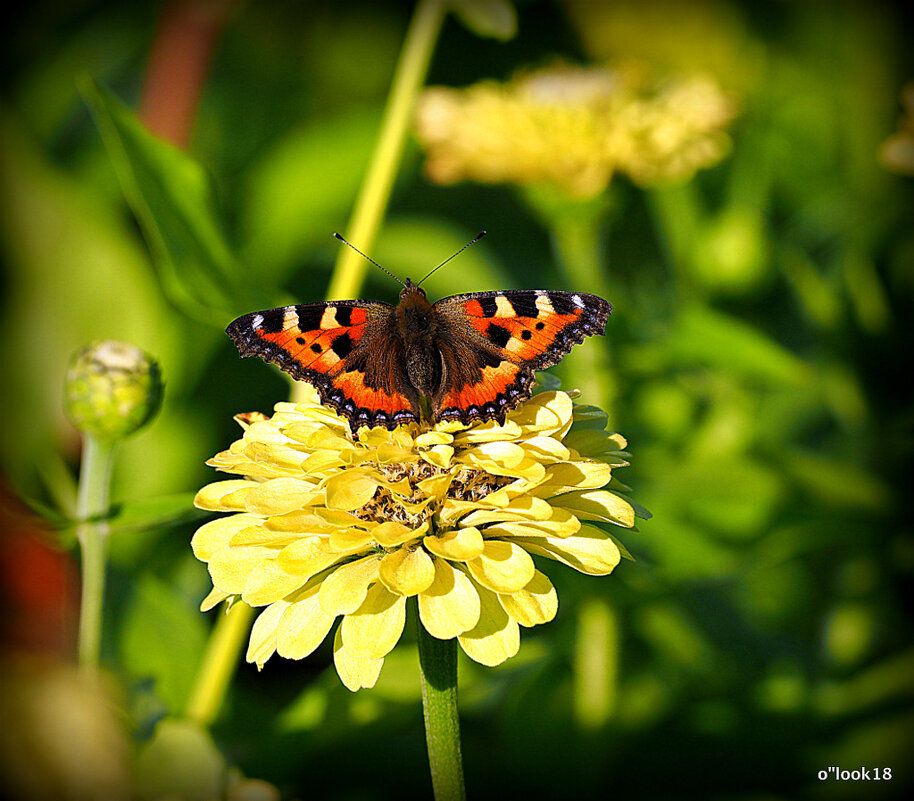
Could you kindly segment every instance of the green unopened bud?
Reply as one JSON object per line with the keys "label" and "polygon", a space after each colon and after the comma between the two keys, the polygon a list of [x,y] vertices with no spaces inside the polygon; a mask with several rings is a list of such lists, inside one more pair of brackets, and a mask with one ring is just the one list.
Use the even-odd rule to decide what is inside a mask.
{"label": "green unopened bud", "polygon": [[163,385],[158,364],[145,352],[131,344],[110,340],[105,340],[92,343],[74,354],[68,368],[64,389],[66,413],[73,423],[83,434],[106,440],[117,439],[128,436],[149,422],[157,412],[161,404]]}

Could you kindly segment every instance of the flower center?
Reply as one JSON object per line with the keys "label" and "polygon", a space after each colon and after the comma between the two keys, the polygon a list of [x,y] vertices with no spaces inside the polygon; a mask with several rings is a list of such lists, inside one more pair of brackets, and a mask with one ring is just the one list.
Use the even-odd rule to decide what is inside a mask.
{"label": "flower center", "polygon": [[[387,482],[399,484],[406,480],[411,491],[407,494],[400,487],[395,491],[386,487],[379,487],[370,502],[351,513],[361,519],[380,523],[393,521],[415,528],[426,522],[430,522],[448,499],[464,501],[478,501],[515,480],[510,477],[494,475],[483,470],[457,465],[445,469],[420,460],[415,462],[378,464],[378,469]],[[449,474],[450,482],[431,494],[418,485],[421,481]]]}

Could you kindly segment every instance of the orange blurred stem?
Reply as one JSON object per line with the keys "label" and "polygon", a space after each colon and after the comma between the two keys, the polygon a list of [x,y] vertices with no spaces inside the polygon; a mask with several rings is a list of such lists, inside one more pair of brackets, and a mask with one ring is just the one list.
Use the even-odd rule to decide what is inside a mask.
{"label": "orange blurred stem", "polygon": [[238,0],[171,0],[163,10],[151,49],[140,105],[140,118],[151,132],[184,149],[189,143],[202,89],[216,42],[230,14],[238,4]]}

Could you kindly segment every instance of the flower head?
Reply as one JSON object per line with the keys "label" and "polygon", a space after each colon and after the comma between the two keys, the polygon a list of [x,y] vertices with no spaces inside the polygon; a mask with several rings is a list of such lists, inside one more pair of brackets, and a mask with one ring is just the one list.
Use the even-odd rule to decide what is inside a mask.
{"label": "flower head", "polygon": [[157,413],[162,403],[163,384],[159,367],[153,358],[132,344],[109,340],[92,342],[74,354],[70,360],[64,386],[65,406],[68,417],[81,432],[106,440],[116,439],[127,436],[146,425]]}
{"label": "flower head", "polygon": [[362,430],[353,438],[346,421],[316,401],[276,404],[274,416],[242,415],[243,436],[208,464],[242,477],[204,486],[195,500],[200,508],[232,514],[203,525],[192,538],[195,555],[208,564],[214,587],[203,608],[235,595],[252,606],[266,606],[253,626],[247,658],[261,667],[272,654],[301,659],[315,650],[341,616],[334,643],[334,663],[344,684],[353,690],[374,685],[385,658],[402,635],[407,597],[417,596],[421,623],[433,637],[457,640],[472,660],[496,666],[519,651],[519,629],[550,621],[557,612],[557,595],[551,582],[533,563],[535,553],[593,575],[609,574],[620,560],[620,549],[606,528],[634,525],[634,507],[608,488],[613,466],[625,466],[623,437],[603,431],[606,418],[588,407],[576,407],[566,392],[544,390],[511,412],[502,426],[493,421],[467,428],[455,423]]}
{"label": "flower head", "polygon": [[688,177],[697,169],[715,164],[726,152],[728,140],[722,130],[734,114],[733,104],[711,78],[673,78],[662,84],[650,84],[630,72],[599,67],[578,67],[560,63],[541,69],[519,73],[507,83],[485,82],[464,89],[428,88],[420,99],[416,125],[417,135],[427,151],[426,171],[434,181],[445,184],[467,179],[490,183],[505,182],[527,185],[548,184],[559,186],[571,197],[590,198],[603,192],[616,171],[626,172],[639,183]]}

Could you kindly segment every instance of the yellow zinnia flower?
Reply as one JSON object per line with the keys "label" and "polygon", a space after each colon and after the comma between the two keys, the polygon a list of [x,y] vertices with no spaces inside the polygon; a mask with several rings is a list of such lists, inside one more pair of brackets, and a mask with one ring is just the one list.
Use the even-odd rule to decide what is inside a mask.
{"label": "yellow zinnia flower", "polygon": [[509,414],[503,425],[493,421],[468,427],[455,424],[363,429],[353,438],[346,420],[320,405],[315,393],[309,402],[276,404],[274,416],[240,415],[244,436],[207,464],[244,477],[210,484],[197,493],[196,504],[202,509],[234,513],[203,525],[192,538],[195,555],[207,564],[215,587],[202,606],[205,610],[233,596],[264,609],[253,626],[247,658],[261,667],[274,652],[288,658],[303,658],[315,650],[340,616],[334,644],[334,662],[344,684],[352,690],[374,685],[384,660],[403,632],[407,597],[417,596],[421,623],[434,638],[457,639],[468,656],[484,665],[497,665],[519,651],[519,627],[548,622],[557,614],[557,593],[548,578],[537,569],[530,554],[548,557],[591,575],[608,575],[620,561],[620,551],[606,524],[631,528],[636,515],[631,504],[607,487],[613,466],[626,466],[623,437],[603,431],[606,416],[590,407],[575,406],[569,393],[543,390]]}
{"label": "yellow zinnia flower", "polygon": [[696,170],[716,164],[729,150],[729,140],[724,130],[735,114],[734,102],[711,77],[673,76],[657,83],[640,78],[639,71],[619,65],[612,68],[572,66],[561,62],[542,69],[518,72],[508,83],[485,81],[463,89],[431,87],[424,91],[417,106],[416,133],[427,154],[425,169],[431,179],[444,185],[467,179],[479,182],[558,186],[568,195],[582,200],[603,193],[615,172],[624,172],[640,185],[688,179]]}

